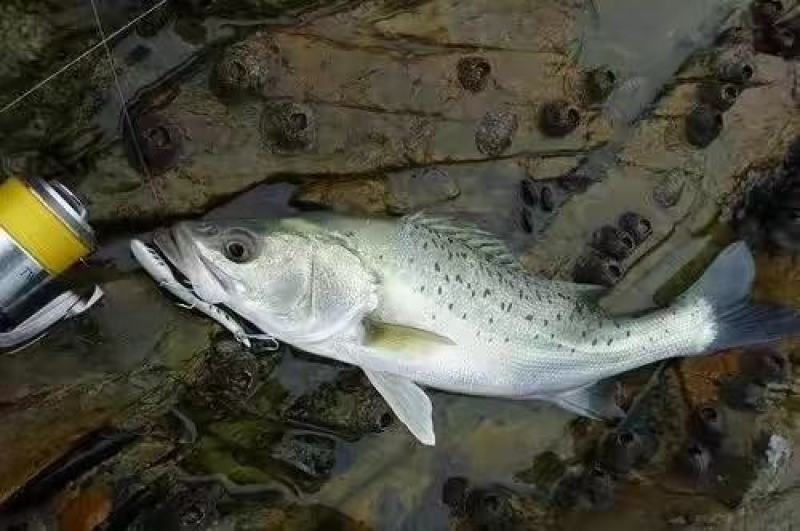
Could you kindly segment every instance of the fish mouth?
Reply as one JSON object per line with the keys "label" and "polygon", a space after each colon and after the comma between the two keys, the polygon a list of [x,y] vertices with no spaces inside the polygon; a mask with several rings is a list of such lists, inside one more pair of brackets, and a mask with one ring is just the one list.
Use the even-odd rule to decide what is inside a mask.
{"label": "fish mouth", "polygon": [[224,302],[226,298],[226,289],[229,283],[215,266],[202,255],[192,236],[191,228],[185,224],[180,223],[169,229],[158,229],[154,232],[153,239],[154,246],[162,255],[178,281],[191,290],[201,299],[212,304],[218,304]]}

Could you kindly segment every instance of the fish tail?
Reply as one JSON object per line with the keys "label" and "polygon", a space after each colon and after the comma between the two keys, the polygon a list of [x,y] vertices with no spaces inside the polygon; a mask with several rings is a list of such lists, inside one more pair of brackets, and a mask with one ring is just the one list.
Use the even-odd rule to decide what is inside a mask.
{"label": "fish tail", "polygon": [[703,301],[711,306],[713,323],[714,337],[706,351],[714,351],[774,341],[793,335],[800,335],[800,313],[789,309],[751,304],[750,295],[755,276],[755,266],[751,252],[744,242],[737,242],[724,249],[699,279],[681,298]]}

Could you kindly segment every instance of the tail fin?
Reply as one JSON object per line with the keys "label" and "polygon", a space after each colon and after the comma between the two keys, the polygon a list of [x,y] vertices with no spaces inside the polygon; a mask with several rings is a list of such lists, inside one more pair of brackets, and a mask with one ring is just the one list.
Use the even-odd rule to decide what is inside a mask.
{"label": "tail fin", "polygon": [[755,265],[751,254],[745,242],[737,242],[724,249],[701,277],[681,298],[686,299],[702,299],[713,306],[715,325],[715,337],[707,351],[712,351],[773,341],[789,336],[800,334],[800,313],[787,309],[750,305],[750,294],[755,275]]}

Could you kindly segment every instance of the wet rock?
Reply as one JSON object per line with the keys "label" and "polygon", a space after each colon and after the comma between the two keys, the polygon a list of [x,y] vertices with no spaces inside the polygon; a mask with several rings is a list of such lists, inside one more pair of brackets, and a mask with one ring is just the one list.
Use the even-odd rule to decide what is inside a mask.
{"label": "wet rock", "polygon": [[557,484],[567,474],[567,467],[564,461],[554,452],[550,451],[540,453],[535,457],[532,466],[514,474],[515,481],[521,482],[534,487],[542,494],[552,494]]}
{"label": "wet rock", "polygon": [[738,84],[743,84],[749,82],[753,77],[755,73],[755,69],[751,61],[741,59],[734,61],[729,61],[718,65],[717,70],[717,76],[720,81]]}
{"label": "wet rock", "polygon": [[280,444],[272,450],[273,457],[285,462],[309,477],[315,479],[324,479],[328,478],[335,464],[335,441],[328,437],[312,434],[290,434],[282,440]]}
{"label": "wet rock", "polygon": [[105,431],[87,435],[68,453],[45,468],[35,477],[3,504],[3,509],[9,511],[16,511],[37,505],[48,499],[71,482],[76,480],[97,466],[112,458],[133,442],[138,437],[134,434],[125,432]]}
{"label": "wet rock", "polygon": [[797,210],[800,205],[800,190],[794,167],[794,156],[790,147],[782,168],[778,168],[760,182],[754,185],[735,209],[733,215],[733,224],[740,236],[757,247],[763,247],[772,252],[797,253],[800,249],[800,224],[796,215]]}
{"label": "wet rock", "polygon": [[345,437],[358,438],[369,433],[381,432],[395,421],[391,411],[381,397],[367,381],[360,371],[349,370],[344,372],[333,382],[326,382],[311,393],[301,396],[286,408],[284,414],[286,418],[329,429]]}
{"label": "wet rock", "polygon": [[732,107],[741,93],[741,89],[737,85],[729,83],[730,84],[712,84],[702,87],[701,92],[701,100],[713,108],[720,111],[726,111]]}
{"label": "wet rock", "polygon": [[770,402],[770,393],[768,387],[756,382],[748,375],[740,375],[729,380],[724,383],[721,389],[720,395],[726,405],[733,409],[749,411],[765,412],[769,406]]}
{"label": "wet rock", "polygon": [[370,531],[374,529],[363,522],[359,521],[336,509],[320,504],[302,504],[298,503],[262,509],[256,517],[245,520],[243,529],[249,528],[275,530],[305,530],[360,531]]}
{"label": "wet rock", "polygon": [[722,130],[723,126],[723,118],[721,113],[717,110],[707,105],[698,105],[686,116],[685,129],[686,137],[689,143],[694,146],[700,148],[705,148],[718,137]]}
{"label": "wet rock", "polygon": [[789,358],[776,350],[766,348],[752,352],[745,353],[743,357],[743,372],[751,377],[755,383],[766,386],[770,384],[787,382],[791,376],[791,364]]}
{"label": "wet rock", "polygon": [[[169,3],[163,3],[161,6],[156,8],[146,16],[136,23],[136,32],[143,37],[152,37],[167,25],[174,18],[174,11],[173,6]],[[143,13],[153,8],[159,3],[159,0],[139,0],[133,3],[138,4],[136,11],[138,13]]]}
{"label": "wet rock", "polygon": [[111,513],[112,507],[112,498],[108,488],[96,487],[87,490],[68,500],[64,503],[59,515],[60,531],[91,531],[97,528],[107,520]]}
{"label": "wet rock", "polygon": [[679,456],[679,469],[688,477],[698,481],[704,482],[708,480],[712,470],[713,458],[711,451],[705,446],[699,443],[693,442],[688,445],[681,456]]}
{"label": "wet rock", "polygon": [[652,196],[655,202],[662,208],[667,209],[674,207],[680,201],[685,185],[685,179],[683,175],[678,172],[671,172],[663,177],[653,190]]}
{"label": "wet rock", "polygon": [[198,382],[190,388],[187,398],[191,415],[216,419],[226,415],[248,409],[251,400],[263,383],[266,376],[278,360],[270,356],[261,359],[233,340],[219,339],[207,359],[207,363]]}
{"label": "wet rock", "polygon": [[650,221],[642,215],[635,212],[626,212],[620,216],[618,224],[621,229],[630,235],[636,245],[638,245],[645,241],[653,232],[652,225]]}
{"label": "wet rock", "polygon": [[209,529],[218,519],[220,514],[217,505],[222,496],[222,490],[217,486],[201,487],[192,486],[178,490],[152,512],[144,515],[132,525],[134,529],[143,531],[147,530],[160,531],[198,531]]}
{"label": "wet rock", "polygon": [[635,431],[627,428],[621,428],[610,433],[603,442],[601,452],[601,462],[608,469],[618,474],[625,474],[642,465],[653,455],[645,438]]}
{"label": "wet rock", "polygon": [[574,282],[607,286],[612,286],[619,281],[624,273],[622,265],[616,260],[598,253],[591,252],[578,259],[573,271],[573,278]]}
{"label": "wet rock", "polygon": [[522,200],[523,204],[529,207],[535,207],[539,202],[539,192],[535,189],[535,185],[528,180],[521,180],[520,183],[520,196]]}
{"label": "wet rock", "polygon": [[451,477],[446,480],[442,487],[441,501],[450,508],[451,514],[457,516],[463,515],[465,511],[469,484],[468,480],[463,477]]}
{"label": "wet rock", "polygon": [[578,109],[565,100],[556,100],[543,105],[540,111],[539,120],[539,125],[541,130],[545,135],[553,137],[563,137],[575,130],[580,122],[580,113]]}
{"label": "wet rock", "polygon": [[636,245],[634,237],[627,232],[619,228],[609,225],[605,225],[593,233],[591,242],[591,246],[601,254],[617,260],[622,260],[628,256],[632,252]]}
{"label": "wet rock", "polygon": [[412,171],[400,172],[389,175],[386,181],[386,206],[391,214],[406,214],[453,199],[459,196],[460,190],[458,183],[447,171],[441,168],[435,167],[431,168],[424,168]]}
{"label": "wet rock", "polygon": [[485,88],[490,78],[491,72],[491,66],[485,58],[477,56],[468,56],[460,59],[457,65],[457,76],[463,88],[472,92],[480,92]]}
{"label": "wet rock", "polygon": [[772,25],[759,30],[755,39],[755,47],[759,52],[780,56],[787,58],[796,58],[800,49],[800,40],[795,30],[784,25]]}
{"label": "wet rock", "polygon": [[261,32],[246,40],[232,45],[226,49],[214,67],[211,76],[211,85],[213,90],[219,94],[225,96],[229,95],[236,96],[244,94],[259,94],[269,89],[280,66],[280,50],[272,38],[266,33]]}
{"label": "wet rock", "polygon": [[566,476],[557,486],[552,499],[556,505],[564,509],[580,509],[599,510],[608,509],[613,503],[615,491],[615,485],[613,479],[609,473],[601,468],[591,467],[583,471],[574,472]]}
{"label": "wet rock", "polygon": [[490,111],[483,116],[478,125],[475,134],[475,143],[479,152],[490,157],[495,157],[500,155],[512,145],[514,133],[516,132],[518,126],[517,117],[513,113],[506,111]]}
{"label": "wet rock", "polygon": [[714,448],[718,447],[724,435],[725,426],[721,410],[713,404],[709,404],[696,408],[693,414],[692,419],[693,432],[698,439],[710,447]]}
{"label": "wet rock", "polygon": [[778,18],[784,13],[784,7],[781,0],[756,0],[751,7],[751,11],[754,22],[759,25],[766,26],[771,25],[776,22]]}
{"label": "wet rock", "polygon": [[512,493],[506,489],[498,488],[486,488],[484,489],[475,489],[470,492],[465,502],[465,509],[469,522],[479,529],[508,530],[514,529],[517,521],[517,515],[513,504]]}
{"label": "wet rock", "polygon": [[570,172],[565,175],[558,178],[557,180],[559,187],[569,193],[584,192],[595,180],[587,176],[577,172]]}
{"label": "wet rock", "polygon": [[789,145],[784,156],[783,166],[789,175],[796,176],[800,168],[800,138],[795,138]]}
{"label": "wet rock", "polygon": [[[387,209],[402,208],[407,206],[393,196],[390,200],[386,188],[390,185],[382,180],[361,178],[345,179],[323,178],[304,183],[300,186],[290,200],[291,205],[304,210],[329,209],[335,212],[352,215],[380,215],[385,214]],[[420,191],[415,188],[415,193]]]}
{"label": "wet rock", "polygon": [[587,100],[591,103],[599,103],[605,101],[614,89],[616,85],[617,81],[615,73],[610,68],[596,68],[586,73],[585,82],[585,91]]}
{"label": "wet rock", "polygon": [[159,175],[175,167],[179,164],[184,153],[184,134],[180,126],[164,116],[156,113],[131,117],[132,130],[126,127],[125,134],[125,145],[129,163],[143,175]]}
{"label": "wet rock", "polygon": [[534,221],[534,217],[530,209],[526,208],[522,208],[520,212],[520,216],[519,223],[523,231],[529,234],[533,233],[536,226]]}
{"label": "wet rock", "polygon": [[314,111],[308,106],[301,103],[266,103],[262,112],[260,123],[261,136],[265,146],[277,154],[289,154],[297,152],[313,150],[315,144],[317,126]]}

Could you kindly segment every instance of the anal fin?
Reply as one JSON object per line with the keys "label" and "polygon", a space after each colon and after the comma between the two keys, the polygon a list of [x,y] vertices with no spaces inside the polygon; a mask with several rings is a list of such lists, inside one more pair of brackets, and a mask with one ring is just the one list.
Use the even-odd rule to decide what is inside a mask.
{"label": "anal fin", "polygon": [[416,383],[406,378],[387,373],[363,369],[369,380],[385,400],[395,414],[407,427],[416,438],[425,445],[435,445],[435,438],[432,416],[432,405],[429,397]]}

